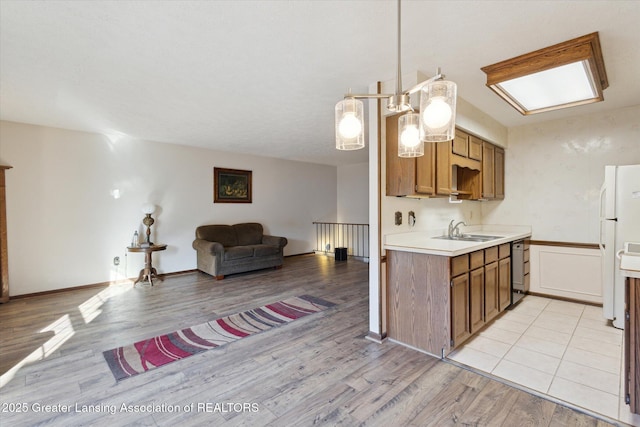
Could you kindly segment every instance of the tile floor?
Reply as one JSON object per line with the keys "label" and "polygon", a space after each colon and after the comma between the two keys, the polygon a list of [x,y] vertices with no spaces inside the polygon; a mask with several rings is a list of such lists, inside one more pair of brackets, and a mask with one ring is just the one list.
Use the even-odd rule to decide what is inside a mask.
{"label": "tile floor", "polygon": [[510,310],[462,347],[449,355],[450,359],[600,414],[633,425],[640,426],[640,416],[632,415],[623,399],[621,375],[623,364],[623,331],[610,327],[602,316],[602,309],[598,307],[527,295],[514,309]]}

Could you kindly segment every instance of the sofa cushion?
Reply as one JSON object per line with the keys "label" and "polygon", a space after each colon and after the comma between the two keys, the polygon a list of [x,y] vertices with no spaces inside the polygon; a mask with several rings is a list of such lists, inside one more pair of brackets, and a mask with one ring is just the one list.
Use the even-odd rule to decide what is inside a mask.
{"label": "sofa cushion", "polygon": [[237,246],[239,245],[235,230],[232,226],[226,225],[208,225],[197,227],[196,232],[196,239],[201,239],[214,242],[220,242],[224,247],[233,246]]}
{"label": "sofa cushion", "polygon": [[276,255],[280,253],[280,248],[276,246],[264,245],[260,244],[262,245],[252,245],[250,246],[254,248],[254,256],[257,257],[267,256],[272,255]]}
{"label": "sofa cushion", "polygon": [[224,260],[231,260],[245,258],[253,257],[254,252],[254,248],[250,246],[235,246],[231,247],[226,247],[225,250]]}
{"label": "sofa cushion", "polygon": [[243,223],[241,224],[237,224],[232,226],[236,232],[237,238],[237,245],[256,245],[262,243],[263,231],[263,226],[259,223]]}

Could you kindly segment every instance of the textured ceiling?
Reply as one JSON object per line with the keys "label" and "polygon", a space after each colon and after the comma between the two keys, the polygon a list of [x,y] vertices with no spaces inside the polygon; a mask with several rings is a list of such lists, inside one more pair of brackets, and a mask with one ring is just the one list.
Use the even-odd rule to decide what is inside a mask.
{"label": "textured ceiling", "polygon": [[[366,150],[338,153],[334,147],[334,106],[349,88],[362,93],[372,83],[396,78],[396,1],[26,1],[0,0],[0,119],[224,150],[335,165],[368,161]],[[418,70],[431,76],[439,65],[447,77],[458,84],[458,95],[508,127],[640,104],[640,1],[553,1],[403,1],[402,32],[402,68],[405,73]],[[484,86],[485,76],[479,67],[599,30],[610,87],[604,91],[605,102],[527,117],[523,117]]]}

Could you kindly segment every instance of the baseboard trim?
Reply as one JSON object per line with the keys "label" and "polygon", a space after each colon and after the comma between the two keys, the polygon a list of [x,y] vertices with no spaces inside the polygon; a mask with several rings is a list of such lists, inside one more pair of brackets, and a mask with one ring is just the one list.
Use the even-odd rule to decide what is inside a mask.
{"label": "baseboard trim", "polygon": [[366,339],[370,340],[379,344],[382,344],[386,339],[386,333],[385,335],[381,335],[377,333],[371,331],[370,330],[366,336],[365,334],[365,339]]}
{"label": "baseboard trim", "polygon": [[554,241],[529,240],[529,244],[532,245],[547,246],[564,247],[586,249],[599,249],[599,244],[587,243],[566,242]]}
{"label": "baseboard trim", "polygon": [[[115,281],[103,282],[56,289],[51,290],[19,295],[14,296],[10,296],[10,300],[20,299],[47,295],[66,292],[92,288],[107,287],[113,285],[118,285],[132,282],[137,278],[135,277],[126,279],[122,279]],[[197,272],[197,269],[192,269],[190,270],[179,271],[160,274],[158,276],[162,278],[166,277],[179,275]]]}
{"label": "baseboard trim", "polygon": [[540,293],[534,292],[528,292],[525,294],[529,295],[541,297],[545,298],[558,300],[592,306],[601,307],[603,306],[603,304],[594,302],[585,301],[577,299],[559,296]]}

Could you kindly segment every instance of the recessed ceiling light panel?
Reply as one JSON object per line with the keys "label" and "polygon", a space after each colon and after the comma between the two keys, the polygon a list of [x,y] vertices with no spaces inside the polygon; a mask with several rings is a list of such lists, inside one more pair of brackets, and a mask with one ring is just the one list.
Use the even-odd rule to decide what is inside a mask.
{"label": "recessed ceiling light panel", "polygon": [[524,115],[559,109],[604,100],[602,92],[608,85],[597,32],[482,68],[487,75],[487,85],[516,109]]}

